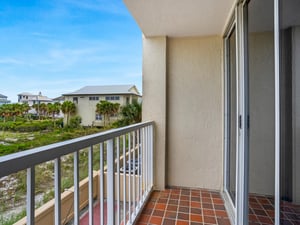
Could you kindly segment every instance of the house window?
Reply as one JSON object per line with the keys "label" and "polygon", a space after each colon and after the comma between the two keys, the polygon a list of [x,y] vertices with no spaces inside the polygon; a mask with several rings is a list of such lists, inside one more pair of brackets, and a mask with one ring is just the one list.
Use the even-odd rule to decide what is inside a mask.
{"label": "house window", "polygon": [[73,97],[73,103],[78,103],[78,97]]}
{"label": "house window", "polygon": [[97,121],[102,120],[102,115],[100,114],[96,114],[95,119]]}
{"label": "house window", "polygon": [[107,96],[105,97],[106,101],[111,101],[115,100],[116,101],[120,100],[120,96]]}
{"label": "house window", "polygon": [[90,96],[89,99],[91,101],[99,101],[99,97],[97,96]]}

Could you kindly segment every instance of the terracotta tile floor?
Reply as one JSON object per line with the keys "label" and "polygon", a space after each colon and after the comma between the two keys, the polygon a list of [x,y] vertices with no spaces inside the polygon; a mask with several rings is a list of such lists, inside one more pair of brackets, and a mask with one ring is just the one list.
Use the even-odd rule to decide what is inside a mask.
{"label": "terracotta tile floor", "polygon": [[207,225],[211,224],[226,225],[231,225],[227,215],[222,198],[219,193],[202,189],[189,189],[173,188],[171,189],[167,189],[163,191],[155,191],[146,205],[136,225],[140,225],[151,224],[155,225],[159,224],[166,225]]}
{"label": "terracotta tile floor", "polygon": [[[272,197],[263,196],[255,195],[251,194],[249,198],[249,225],[257,225],[274,224],[274,198]],[[299,205],[295,205],[291,203],[282,201],[281,204],[281,224],[284,225],[300,225],[300,207]]]}

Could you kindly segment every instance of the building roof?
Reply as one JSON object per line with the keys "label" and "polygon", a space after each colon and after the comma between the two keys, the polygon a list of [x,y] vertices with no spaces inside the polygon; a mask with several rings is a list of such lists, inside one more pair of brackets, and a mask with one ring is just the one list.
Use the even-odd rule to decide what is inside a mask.
{"label": "building roof", "polygon": [[136,85],[107,85],[105,86],[86,86],[76,91],[70,93],[64,94],[63,93],[64,96],[83,95],[103,95],[122,94],[127,94],[140,95],[140,94],[135,86]]}
{"label": "building roof", "polygon": [[7,98],[7,96],[0,94],[0,98]]}
{"label": "building roof", "polygon": [[27,96],[33,96],[34,94],[27,92],[23,92],[19,94],[18,95],[18,96],[22,95]]}

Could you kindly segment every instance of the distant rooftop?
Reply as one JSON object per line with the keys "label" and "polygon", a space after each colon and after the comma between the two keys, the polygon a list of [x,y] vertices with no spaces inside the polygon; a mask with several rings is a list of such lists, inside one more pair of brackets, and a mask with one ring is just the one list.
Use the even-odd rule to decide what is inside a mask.
{"label": "distant rooftop", "polygon": [[105,86],[86,86],[76,91],[70,93],[64,94],[63,93],[64,96],[79,95],[102,95],[121,94],[129,94],[140,95],[135,85],[107,85]]}
{"label": "distant rooftop", "polygon": [[7,98],[7,96],[0,94],[0,98]]}

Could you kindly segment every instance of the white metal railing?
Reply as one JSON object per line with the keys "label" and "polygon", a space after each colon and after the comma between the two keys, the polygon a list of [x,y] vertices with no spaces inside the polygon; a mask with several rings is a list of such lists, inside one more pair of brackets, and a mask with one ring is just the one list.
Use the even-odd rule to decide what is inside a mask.
{"label": "white metal railing", "polygon": [[[107,131],[54,144],[0,157],[0,178],[22,170],[27,170],[27,188],[26,207],[27,215],[26,224],[35,225],[35,168],[38,164],[54,160],[55,219],[55,225],[60,225],[62,220],[61,211],[61,158],[69,153],[73,154],[74,160],[74,216],[73,221],[75,225],[80,224],[80,211],[79,200],[80,196],[79,183],[79,151],[88,148],[88,153],[89,201],[89,224],[93,225],[94,221],[93,170],[93,151],[95,151],[95,147],[99,148],[100,160],[99,178],[100,224],[132,224],[136,218],[144,203],[151,191],[153,186],[153,122],[146,122]],[[107,214],[104,213],[105,203],[107,206]],[[105,200],[104,191],[106,187],[107,193]],[[107,181],[104,180],[105,175],[106,172]],[[123,198],[120,197],[122,192]]]}

